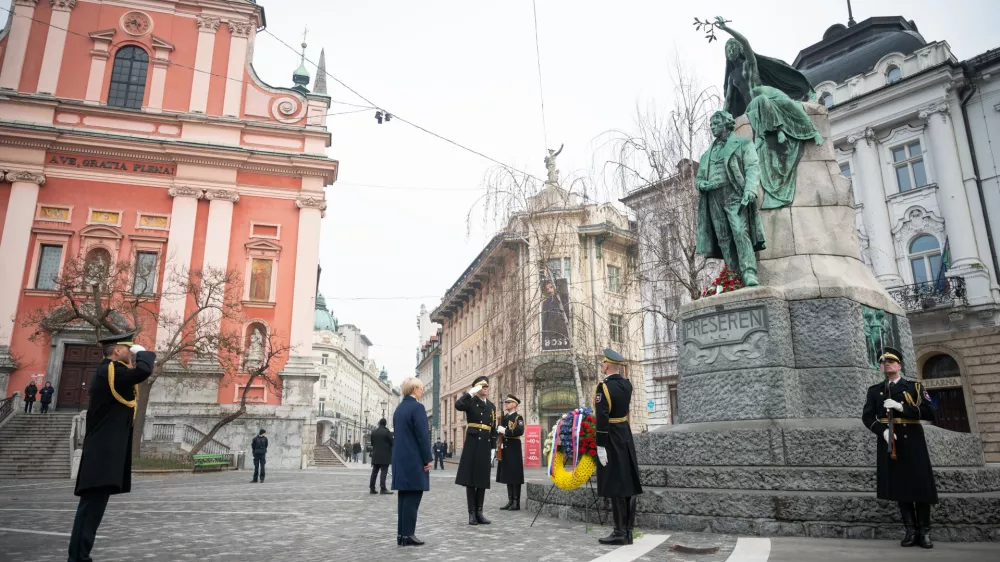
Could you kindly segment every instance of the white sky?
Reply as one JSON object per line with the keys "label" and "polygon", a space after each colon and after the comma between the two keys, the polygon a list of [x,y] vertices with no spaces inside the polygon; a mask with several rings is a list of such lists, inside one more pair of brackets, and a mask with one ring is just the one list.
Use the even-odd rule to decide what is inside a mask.
{"label": "white sky", "polygon": [[[295,47],[300,43],[304,25],[310,28],[307,57],[316,62],[321,46],[326,49],[328,71],[380,106],[426,128],[535,175],[544,175],[545,142],[542,129],[532,7],[530,0],[485,1],[429,0],[257,0],[266,10],[269,31]],[[417,341],[416,317],[422,302],[433,308],[491,236],[480,227],[467,234],[466,214],[476,201],[484,172],[493,164],[398,121],[377,125],[372,111],[328,118],[333,140],[328,154],[342,163],[338,182],[326,190],[329,207],[322,228],[320,289],[340,322],[357,324],[375,344],[372,355],[397,382],[414,372]],[[720,86],[724,72],[723,37],[710,44],[692,26],[693,19],[723,15],[750,40],[756,52],[792,62],[800,50],[819,41],[829,25],[847,20],[846,0],[717,0],[695,9],[697,3],[656,0],[536,0],[549,147],[567,146],[558,161],[563,177],[594,169],[595,138],[612,128],[630,129],[637,105],[670,105],[669,64],[678,53],[706,86]],[[853,0],[855,19],[899,15],[915,20],[924,39],[947,41],[958,58],[965,59],[1000,45],[995,26],[1000,20],[1000,2],[995,0]],[[265,32],[257,36],[254,63],[259,76],[274,86],[289,86],[298,57]],[[328,77],[329,94],[335,101],[366,103]],[[331,112],[355,109],[334,103]],[[400,189],[369,188],[359,184],[392,186]],[[0,7],[10,8],[10,0],[0,0]]]}

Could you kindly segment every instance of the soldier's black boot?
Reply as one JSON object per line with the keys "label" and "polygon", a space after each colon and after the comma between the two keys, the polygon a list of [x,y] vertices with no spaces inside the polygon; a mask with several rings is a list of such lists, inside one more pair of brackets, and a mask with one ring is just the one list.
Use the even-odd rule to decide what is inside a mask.
{"label": "soldier's black boot", "polygon": [[627,499],[627,516],[625,519],[625,530],[626,544],[633,544],[633,532],[635,524],[637,503],[637,498],[633,496]]}
{"label": "soldier's black boot", "polygon": [[478,525],[478,521],[475,515],[476,497],[476,489],[472,487],[466,487],[467,499],[467,506],[469,517],[469,525]]}
{"label": "soldier's black boot", "polygon": [[898,502],[903,524],[905,528],[905,536],[900,543],[902,547],[911,547],[916,545],[917,538],[916,527],[916,518],[913,504],[908,502]]}
{"label": "soldier's black boot", "polygon": [[512,492],[512,485],[507,483],[508,500],[507,504],[499,509],[502,510],[510,510],[510,509],[514,502]]}
{"label": "soldier's black boot", "polygon": [[513,505],[511,506],[510,511],[516,511],[520,510],[521,486],[520,484],[516,485],[512,485],[514,489],[513,495],[514,501]]}
{"label": "soldier's black boot", "polygon": [[599,539],[600,544],[613,545],[625,545],[625,533],[623,519],[623,505],[622,498],[611,497],[612,514],[614,527],[610,535]]}
{"label": "soldier's black boot", "polygon": [[920,547],[928,549],[933,548],[933,543],[930,536],[930,504],[924,503],[916,503],[916,512],[919,535],[918,543]]}
{"label": "soldier's black boot", "polygon": [[483,515],[483,509],[485,498],[485,488],[476,488],[476,501],[475,518],[478,524],[485,525],[492,523]]}

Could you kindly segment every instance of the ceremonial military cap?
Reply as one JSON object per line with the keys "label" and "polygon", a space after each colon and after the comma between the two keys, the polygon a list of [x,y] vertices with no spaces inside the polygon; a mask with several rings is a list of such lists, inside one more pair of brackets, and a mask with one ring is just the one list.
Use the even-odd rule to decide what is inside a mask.
{"label": "ceremonial military cap", "polygon": [[882,352],[879,358],[880,363],[887,360],[891,360],[902,364],[902,359],[903,355],[901,351],[895,348],[889,346],[885,346],[882,348]]}
{"label": "ceremonial military cap", "polygon": [[134,337],[137,333],[137,331],[133,331],[128,333],[110,335],[100,339],[98,339],[98,343],[103,347],[114,345],[130,346],[134,345]]}
{"label": "ceremonial military cap", "polygon": [[520,400],[515,396],[512,394],[508,394],[504,402],[514,402],[518,404],[520,404]]}
{"label": "ceremonial military cap", "polygon": [[485,376],[478,376],[474,381],[473,386],[488,385],[488,378]]}
{"label": "ceremonial military cap", "polygon": [[626,360],[621,354],[609,348],[606,348],[603,353],[604,355],[604,361],[615,364],[625,364]]}

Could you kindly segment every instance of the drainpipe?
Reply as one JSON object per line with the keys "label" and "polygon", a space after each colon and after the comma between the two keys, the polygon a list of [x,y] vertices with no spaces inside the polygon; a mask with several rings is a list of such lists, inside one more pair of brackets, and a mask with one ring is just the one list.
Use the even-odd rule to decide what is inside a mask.
{"label": "drainpipe", "polygon": [[596,307],[597,309],[595,278],[595,268],[597,239],[595,237],[585,236],[585,241],[590,242],[586,248],[589,262],[590,276],[591,309],[592,313],[592,333],[594,349],[599,353],[602,348],[598,345],[597,332],[597,316]]}
{"label": "drainpipe", "polygon": [[962,67],[968,76],[969,82],[965,87],[966,91],[962,94],[960,103],[966,136],[970,148],[971,160],[981,207],[986,225],[986,233],[994,269],[994,282],[1000,282],[1000,265],[998,261],[995,243],[992,232],[992,226],[987,208],[977,157],[967,110],[967,104],[978,89],[976,85],[972,83],[973,77],[972,69],[968,63],[963,63]]}

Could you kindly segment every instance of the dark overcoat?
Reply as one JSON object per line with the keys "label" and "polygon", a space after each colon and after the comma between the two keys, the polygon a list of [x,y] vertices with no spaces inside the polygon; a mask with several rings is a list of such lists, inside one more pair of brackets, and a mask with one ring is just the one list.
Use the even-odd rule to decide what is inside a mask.
{"label": "dark overcoat", "polygon": [[429,474],[423,467],[433,462],[429,430],[427,426],[427,416],[425,407],[412,396],[405,396],[397,407],[393,415],[393,424],[395,432],[395,441],[391,451],[392,477],[392,489],[407,491],[429,491]]}
{"label": "dark overcoat", "polygon": [[[760,182],[759,160],[753,142],[731,133],[727,138],[722,155],[725,165],[725,169],[730,186],[716,188],[732,190],[731,197],[737,201],[742,197],[746,185],[751,184],[756,192]],[[698,209],[698,235],[696,243],[696,252],[708,258],[722,259],[723,255],[712,222],[709,207],[709,192],[701,192]],[[755,252],[766,250],[766,242],[763,224],[756,202],[752,201],[747,206],[740,209],[739,213],[747,225],[749,237]],[[695,182],[709,179],[711,151],[711,145],[701,158]]]}
{"label": "dark overcoat", "polygon": [[[469,487],[490,489],[492,453],[496,446],[497,437],[496,424],[496,409],[492,402],[478,398],[466,393],[456,401],[455,408],[459,411],[465,412],[467,426],[465,439],[456,479],[456,484]],[[488,426],[489,430],[472,425]]]}
{"label": "dark overcoat", "polygon": [[524,484],[523,452],[521,442],[524,431],[524,418],[517,412],[510,414],[504,414],[501,421],[505,430],[502,440],[502,460],[497,461],[497,469],[496,482],[506,484]]}
{"label": "dark overcoat", "polygon": [[387,427],[380,426],[371,433],[372,455],[372,465],[388,465],[392,463],[393,435]]}
{"label": "dark overcoat", "polygon": [[[918,420],[935,420],[935,413],[926,391],[919,383],[901,378],[897,383],[889,385],[888,392],[884,382],[871,386],[868,390],[862,417],[863,422],[877,437],[877,498],[886,500],[921,503],[937,503],[938,499],[932,468],[922,426]],[[883,436],[884,432],[888,427],[888,416],[883,404],[888,397],[903,405],[903,412],[894,411],[897,458],[893,460],[889,458],[889,447]]]}
{"label": "dark overcoat", "polygon": [[[75,489],[76,496],[89,491],[98,491],[111,494],[129,493],[131,485],[131,462],[134,409],[118,401],[112,393],[108,375],[110,359],[104,359],[98,367],[90,384],[90,399],[86,417],[86,431]],[[124,363],[116,361],[114,369],[114,388],[123,400],[130,401],[135,399],[135,386],[151,376],[156,354],[142,350],[136,354],[134,369]]]}
{"label": "dark overcoat", "polygon": [[637,458],[632,433],[627,418],[629,414],[632,395],[632,386],[630,381],[618,374],[607,376],[604,382],[598,385],[594,397],[596,424],[596,444],[606,448],[607,456],[607,466],[602,466],[598,459],[598,495],[604,497],[631,497],[642,493]]}

